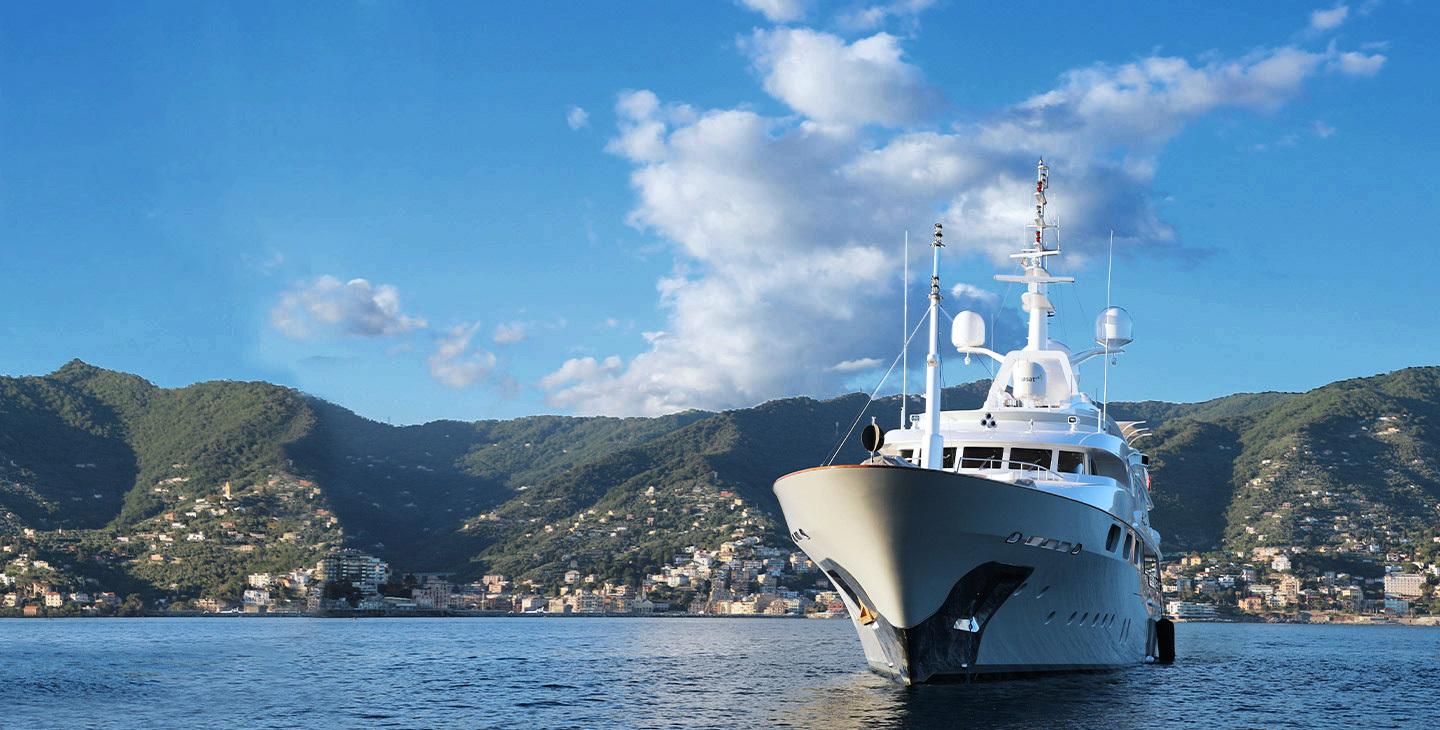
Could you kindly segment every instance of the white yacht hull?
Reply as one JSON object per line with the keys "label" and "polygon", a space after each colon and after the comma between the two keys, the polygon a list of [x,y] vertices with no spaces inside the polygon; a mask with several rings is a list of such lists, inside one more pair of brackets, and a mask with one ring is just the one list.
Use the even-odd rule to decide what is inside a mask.
{"label": "white yacht hull", "polygon": [[846,603],[871,668],[905,685],[943,679],[1065,671],[1100,670],[1138,664],[1155,655],[1154,622],[1161,617],[1158,597],[1141,569],[1105,544],[1108,531],[1120,520],[1095,506],[1039,489],[950,472],[890,466],[862,465],[813,468],[783,477],[774,485],[793,539],[827,573]]}

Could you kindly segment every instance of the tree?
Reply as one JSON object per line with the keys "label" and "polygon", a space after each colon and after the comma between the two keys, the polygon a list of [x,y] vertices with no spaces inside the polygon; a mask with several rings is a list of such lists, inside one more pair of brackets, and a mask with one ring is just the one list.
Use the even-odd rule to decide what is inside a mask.
{"label": "tree", "polygon": [[142,615],[146,604],[139,594],[133,593],[126,596],[117,613],[122,616],[138,616]]}

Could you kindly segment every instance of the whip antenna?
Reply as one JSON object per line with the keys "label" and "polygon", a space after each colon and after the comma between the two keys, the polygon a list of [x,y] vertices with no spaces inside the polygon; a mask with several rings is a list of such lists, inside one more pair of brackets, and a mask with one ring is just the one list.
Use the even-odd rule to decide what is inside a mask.
{"label": "whip antenna", "polygon": [[900,429],[907,428],[908,376],[908,287],[909,283],[908,268],[908,231],[906,229],[904,243],[904,271],[902,283],[902,338],[904,338],[902,346],[902,391]]}

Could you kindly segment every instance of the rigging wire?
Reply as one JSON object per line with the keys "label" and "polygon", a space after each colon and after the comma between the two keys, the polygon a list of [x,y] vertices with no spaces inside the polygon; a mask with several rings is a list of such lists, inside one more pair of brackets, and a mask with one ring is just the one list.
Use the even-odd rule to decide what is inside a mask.
{"label": "rigging wire", "polygon": [[824,466],[830,466],[837,457],[844,444],[848,439],[870,405],[874,400],[876,395],[898,363],[908,347],[910,342],[929,316],[928,311],[926,316],[922,316],[906,341],[901,351],[892,362],[890,367],[870,395],[866,403],[860,410],[851,426],[840,440],[830,458],[825,462]]}

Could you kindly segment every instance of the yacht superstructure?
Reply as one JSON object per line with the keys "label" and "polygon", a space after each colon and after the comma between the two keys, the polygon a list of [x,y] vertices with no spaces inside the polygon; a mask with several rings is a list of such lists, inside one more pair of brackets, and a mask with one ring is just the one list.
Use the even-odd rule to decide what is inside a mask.
{"label": "yacht superstructure", "polygon": [[1131,341],[1131,320],[1123,308],[1107,306],[1096,321],[1096,347],[1076,353],[1050,338],[1048,321],[1056,310],[1046,294],[1049,286],[1074,280],[1048,273],[1047,262],[1061,251],[1047,245],[1048,166],[1038,164],[1032,239],[1014,255],[1024,273],[995,277],[1026,286],[1020,303],[1030,319],[1026,346],[1003,355],[986,347],[984,318],[968,310],[955,316],[951,340],[959,354],[992,358],[999,365],[981,409],[949,412],[941,409],[939,334],[941,225],[935,228],[930,294],[925,412],[887,433],[872,424],[863,437],[872,456],[862,464],[819,467],[785,475],[774,486],[793,539],[825,573],[844,600],[872,669],[906,685],[945,678],[1114,668],[1152,660],[1160,653],[1156,626],[1161,617],[1158,577],[1159,535],[1149,526],[1148,458],[1130,443],[1145,434],[1141,424],[1116,422],[1080,390],[1076,370],[1086,359],[1112,357]]}

